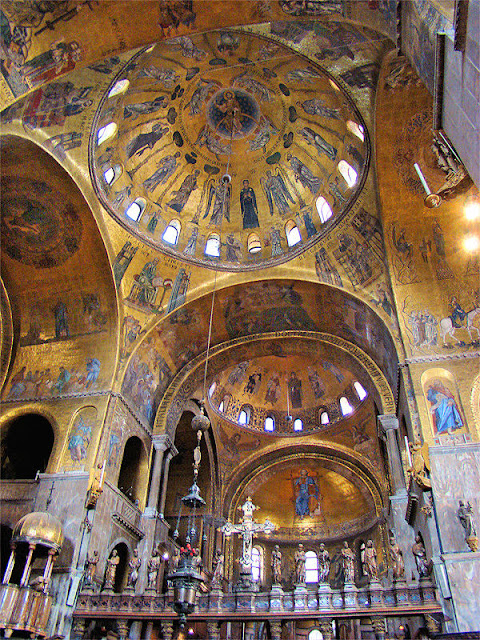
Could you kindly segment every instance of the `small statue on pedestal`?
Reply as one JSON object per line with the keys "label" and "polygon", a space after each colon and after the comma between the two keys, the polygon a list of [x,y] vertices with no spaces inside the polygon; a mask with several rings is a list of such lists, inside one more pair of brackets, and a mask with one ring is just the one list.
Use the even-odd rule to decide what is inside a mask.
{"label": "small statue on pedestal", "polygon": [[129,571],[127,583],[127,589],[135,591],[135,588],[139,573],[139,569],[141,565],[141,560],[138,556],[138,548],[134,548],[133,555],[129,563]]}
{"label": "small statue on pedestal", "polygon": [[419,487],[423,490],[431,489],[431,482],[427,475],[427,468],[422,450],[423,446],[420,440],[416,439],[414,443],[410,443],[409,446],[412,458],[412,465],[407,470],[408,472]]}
{"label": "small statue on pedestal", "polygon": [[367,575],[372,582],[378,580],[378,571],[376,557],[377,559],[377,553],[372,541],[373,540],[369,539],[366,545],[362,545],[361,556],[362,567],[364,575]]}
{"label": "small statue on pedestal", "polygon": [[96,572],[96,568],[99,561],[99,554],[98,550],[94,550],[92,555],[87,555],[87,558],[85,562],[84,577],[84,581],[83,586],[88,589],[92,589],[94,584],[94,577]]}
{"label": "small statue on pedestal", "polygon": [[278,543],[272,551],[271,558],[272,581],[272,585],[281,585],[282,569],[282,554],[280,550]]}
{"label": "small statue on pedestal", "polygon": [[106,563],[107,563],[106,567],[104,589],[106,591],[113,591],[114,586],[115,582],[116,572],[118,566],[120,562],[120,558],[116,549],[113,549],[111,556],[107,559]]}
{"label": "small statue on pedestal", "polygon": [[344,574],[344,583],[354,583],[355,579],[355,571],[354,564],[355,556],[353,550],[350,549],[347,541],[345,541],[341,552]]}
{"label": "small statue on pedestal", "polygon": [[420,534],[416,535],[415,542],[412,546],[412,552],[415,558],[418,573],[421,579],[428,577],[430,573],[430,569],[426,554],[426,550],[422,541]]}
{"label": "small statue on pedestal", "polygon": [[390,544],[389,549],[389,553],[392,566],[392,572],[394,581],[404,580],[405,574],[405,566],[403,558],[403,554],[394,536],[392,535],[389,540]]}
{"label": "small statue on pedestal", "polygon": [[223,578],[224,568],[224,555],[220,549],[216,551],[216,553],[213,562],[214,570],[211,583],[212,588],[217,587],[221,587]]}
{"label": "small statue on pedestal", "polygon": [[147,591],[157,592],[157,581],[158,573],[161,561],[161,558],[159,557],[157,549],[153,549],[152,552],[151,557],[148,563],[148,578]]}
{"label": "small statue on pedestal", "polygon": [[328,582],[328,578],[330,569],[330,555],[328,551],[325,547],[325,543],[321,543],[319,548],[318,559],[318,568],[319,582],[324,583]]}
{"label": "small statue on pedestal", "polygon": [[478,549],[478,539],[475,524],[473,518],[473,510],[470,502],[465,502],[461,499],[459,502],[459,507],[457,511],[457,516],[465,532],[465,540],[472,552],[476,552]]}
{"label": "small statue on pedestal", "polygon": [[305,584],[306,577],[305,568],[305,560],[306,558],[303,544],[300,543],[294,557],[295,563],[295,582],[298,584]]}

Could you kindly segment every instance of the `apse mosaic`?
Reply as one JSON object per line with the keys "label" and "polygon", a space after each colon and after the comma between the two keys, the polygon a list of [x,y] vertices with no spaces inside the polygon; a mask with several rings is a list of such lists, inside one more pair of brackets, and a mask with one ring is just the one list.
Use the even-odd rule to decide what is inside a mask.
{"label": "apse mosaic", "polygon": [[254,268],[281,262],[309,247],[338,222],[354,202],[363,184],[370,151],[368,136],[363,120],[344,89],[319,65],[270,40],[256,35],[224,30],[193,37],[178,37],[151,47],[134,57],[114,79],[96,114],[90,140],[90,168],[99,197],[111,215],[133,234],[155,247],[184,260],[232,270]]}
{"label": "apse mosaic", "polygon": [[258,473],[245,487],[245,495],[250,495],[254,503],[260,507],[256,517],[261,522],[266,516],[277,525],[272,535],[275,539],[288,539],[321,537],[325,539],[353,535],[373,524],[376,519],[374,499],[368,487],[352,469],[331,460],[315,460],[305,457],[301,460],[297,459],[280,462]]}

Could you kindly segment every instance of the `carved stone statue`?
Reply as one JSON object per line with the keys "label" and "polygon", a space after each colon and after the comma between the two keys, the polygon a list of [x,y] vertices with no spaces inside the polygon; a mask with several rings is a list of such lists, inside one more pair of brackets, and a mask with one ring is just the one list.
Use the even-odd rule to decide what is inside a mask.
{"label": "carved stone statue", "polygon": [[94,583],[94,577],[96,572],[96,568],[99,561],[99,550],[94,550],[92,556],[88,555],[85,563],[84,580],[84,587],[92,587]]}
{"label": "carved stone statue", "polygon": [[344,579],[345,583],[354,583],[355,577],[355,569],[354,564],[355,556],[353,550],[349,548],[348,542],[346,540],[341,551],[342,560],[344,572]]}
{"label": "carved stone statue", "polygon": [[431,482],[427,475],[427,469],[424,457],[422,451],[422,443],[417,438],[414,443],[409,443],[412,459],[412,465],[407,470],[413,479],[421,489],[426,490],[431,488]]}
{"label": "carved stone statue", "polygon": [[465,540],[473,552],[477,551],[478,547],[478,541],[475,523],[473,519],[473,510],[470,502],[465,502],[461,499],[459,502],[459,507],[457,511],[457,516],[465,532]]}
{"label": "carved stone statue", "polygon": [[394,536],[392,534],[389,541],[390,545],[389,548],[389,552],[392,568],[393,578],[395,581],[404,579],[405,573],[405,568],[402,551],[399,546]]}
{"label": "carved stone statue", "polygon": [[157,592],[157,578],[161,560],[156,549],[153,549],[150,559],[148,563],[148,579],[147,590],[153,591]]}
{"label": "carved stone statue", "polygon": [[115,582],[116,572],[118,566],[120,562],[120,558],[116,549],[113,549],[111,556],[107,559],[106,563],[105,582],[104,586],[104,590],[113,590]]}
{"label": "carved stone statue", "polygon": [[321,543],[319,548],[318,559],[318,570],[319,580],[322,584],[328,582],[328,578],[330,569],[330,555],[328,551],[325,547],[325,543]]}
{"label": "carved stone statue", "polygon": [[363,573],[368,576],[372,580],[378,580],[377,553],[372,540],[371,539],[367,541],[366,546],[363,546],[361,553],[361,557]]}
{"label": "carved stone statue", "polygon": [[222,582],[224,570],[224,555],[221,550],[217,550],[215,556],[213,563],[214,565],[214,570],[211,583],[212,587],[222,587]]}
{"label": "carved stone statue", "polygon": [[282,571],[282,554],[280,550],[279,545],[275,545],[271,555],[272,584],[273,585],[278,585],[281,583]]}
{"label": "carved stone statue", "polygon": [[306,558],[303,544],[300,543],[294,557],[295,563],[295,582],[298,584],[305,584],[306,575],[305,570],[305,560]]}
{"label": "carved stone statue", "polygon": [[141,565],[141,560],[138,556],[138,548],[134,548],[133,555],[129,563],[129,571],[127,583],[127,588],[135,590],[135,588],[139,573],[139,569]]}
{"label": "carved stone statue", "polygon": [[412,552],[414,556],[419,576],[422,578],[428,577],[430,572],[429,565],[427,560],[426,551],[421,538],[419,534],[416,535],[415,542],[412,546]]}

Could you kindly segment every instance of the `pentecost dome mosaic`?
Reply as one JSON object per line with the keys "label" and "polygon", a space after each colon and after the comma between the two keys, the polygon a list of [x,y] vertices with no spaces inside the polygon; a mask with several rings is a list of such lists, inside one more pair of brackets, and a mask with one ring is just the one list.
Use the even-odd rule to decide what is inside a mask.
{"label": "pentecost dome mosaic", "polygon": [[351,207],[363,185],[369,157],[368,135],[360,115],[344,89],[322,67],[272,40],[251,34],[223,31],[165,41],[137,54],[121,71],[107,91],[94,120],[90,146],[90,164],[99,197],[114,218],[147,243],[184,260],[216,267],[241,270],[280,263],[304,251],[334,226]]}

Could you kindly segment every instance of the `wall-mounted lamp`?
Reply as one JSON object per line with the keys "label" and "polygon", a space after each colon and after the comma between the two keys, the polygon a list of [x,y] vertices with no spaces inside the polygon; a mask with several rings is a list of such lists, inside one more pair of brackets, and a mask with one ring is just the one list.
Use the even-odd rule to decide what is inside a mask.
{"label": "wall-mounted lamp", "polygon": [[419,165],[415,162],[414,166],[421,183],[426,193],[424,201],[425,205],[429,208],[434,208],[440,205],[442,201],[442,197],[437,194],[432,192],[428,185]]}

